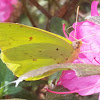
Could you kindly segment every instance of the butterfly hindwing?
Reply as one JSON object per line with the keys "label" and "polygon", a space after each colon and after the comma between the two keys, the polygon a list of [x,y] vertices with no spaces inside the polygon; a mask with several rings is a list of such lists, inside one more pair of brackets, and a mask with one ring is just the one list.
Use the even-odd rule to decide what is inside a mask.
{"label": "butterfly hindwing", "polygon": [[[68,61],[71,57],[74,51],[74,50],[71,44],[72,44],[72,42],[63,37],[60,36],[37,28],[25,26],[25,25],[6,23],[0,23],[0,47],[2,51],[1,56],[1,58],[3,61],[14,74],[19,77],[27,72],[31,71],[32,70],[40,68],[46,66],[55,64],[64,63]],[[43,76],[41,74],[40,78],[45,76]]]}

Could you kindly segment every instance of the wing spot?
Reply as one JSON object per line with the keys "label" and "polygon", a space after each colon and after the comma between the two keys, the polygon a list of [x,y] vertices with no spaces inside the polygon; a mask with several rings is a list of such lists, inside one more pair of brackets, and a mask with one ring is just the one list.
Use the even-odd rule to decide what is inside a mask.
{"label": "wing spot", "polygon": [[68,60],[68,58],[65,59]]}
{"label": "wing spot", "polygon": [[11,27],[11,25],[8,26]]}
{"label": "wing spot", "polygon": [[57,51],[60,49],[56,48]]}
{"label": "wing spot", "polygon": [[38,51],[41,52],[43,51]]}
{"label": "wing spot", "polygon": [[[72,54],[73,54],[73,51],[69,52]],[[77,51],[76,50],[76,52],[77,52]]]}
{"label": "wing spot", "polygon": [[29,53],[25,53],[23,54],[27,54]]}
{"label": "wing spot", "polygon": [[37,61],[37,59],[35,58],[33,58],[33,61]]}
{"label": "wing spot", "polygon": [[52,56],[49,57],[52,58]]}
{"label": "wing spot", "polygon": [[20,27],[23,27],[21,24]]}
{"label": "wing spot", "polygon": [[16,41],[11,37],[9,38],[13,41]]}
{"label": "wing spot", "polygon": [[33,38],[34,37],[29,37],[29,41],[31,41]]}
{"label": "wing spot", "polygon": [[53,59],[56,60],[56,58]]}
{"label": "wing spot", "polygon": [[62,56],[63,56],[63,54],[59,54]]}

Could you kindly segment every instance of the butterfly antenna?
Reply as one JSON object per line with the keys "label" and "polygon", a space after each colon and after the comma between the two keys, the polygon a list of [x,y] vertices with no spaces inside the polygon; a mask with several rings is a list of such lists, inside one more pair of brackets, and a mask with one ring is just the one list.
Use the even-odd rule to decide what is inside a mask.
{"label": "butterfly antenna", "polygon": [[[76,37],[76,28],[78,20],[79,7],[78,5],[77,10],[76,19],[75,28],[75,32],[74,36],[70,35],[73,39],[78,40],[74,37]],[[66,38],[68,39],[68,37],[65,31],[65,24],[63,24],[63,32]],[[71,26],[67,28],[67,33],[68,31],[68,30],[73,26]],[[69,33],[68,32],[68,34],[69,34]]]}
{"label": "butterfly antenna", "polygon": [[79,39],[81,40],[95,35],[97,34],[92,34],[90,35]]}
{"label": "butterfly antenna", "polygon": [[99,52],[95,52],[91,50],[87,50],[89,51],[83,51],[79,53],[97,53]]}
{"label": "butterfly antenna", "polygon": [[77,39],[73,36],[70,34],[70,35],[73,39],[77,40],[79,39]]}
{"label": "butterfly antenna", "polygon": [[82,44],[91,45],[91,42],[89,42],[87,43],[82,41]]}
{"label": "butterfly antenna", "polygon": [[[78,40],[74,37],[76,37],[76,30],[78,19],[79,9],[79,5],[77,8],[76,20],[75,27],[75,33],[73,37],[70,33],[70,35],[73,39]],[[71,25],[67,30],[72,27]]]}
{"label": "butterfly antenna", "polygon": [[77,58],[84,63],[85,64],[86,64],[84,60],[79,57]]}
{"label": "butterfly antenna", "polygon": [[77,10],[76,19],[75,28],[75,32],[74,37],[76,37],[76,30],[78,19],[79,7],[78,5]]}
{"label": "butterfly antenna", "polygon": [[[63,32],[66,38],[68,39],[68,36],[66,35],[69,34],[68,31],[69,29],[73,27],[73,26],[68,27],[65,33],[65,24],[61,25],[63,26]],[[73,39],[77,40],[75,37],[70,34],[70,35]],[[67,34],[66,33],[67,31]]]}

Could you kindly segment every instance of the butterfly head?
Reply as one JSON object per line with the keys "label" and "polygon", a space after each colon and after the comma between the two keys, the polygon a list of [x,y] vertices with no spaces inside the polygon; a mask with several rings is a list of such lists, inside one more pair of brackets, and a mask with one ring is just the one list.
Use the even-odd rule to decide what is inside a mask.
{"label": "butterfly head", "polygon": [[72,45],[74,49],[79,49],[82,45],[82,41],[80,40],[76,40],[72,42]]}

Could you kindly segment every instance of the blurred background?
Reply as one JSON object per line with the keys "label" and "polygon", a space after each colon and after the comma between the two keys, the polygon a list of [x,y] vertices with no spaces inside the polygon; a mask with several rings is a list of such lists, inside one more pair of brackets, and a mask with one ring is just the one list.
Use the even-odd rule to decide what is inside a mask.
{"label": "blurred background", "polygon": [[[10,22],[23,24],[43,29],[63,36],[62,25],[64,22],[66,25],[66,29],[72,25],[76,20],[76,14],[77,6],[81,6],[80,7],[78,14],[78,21],[83,21],[88,17],[90,16],[91,6],[91,2],[94,0],[0,0],[0,22]],[[21,82],[17,88],[15,88],[15,84],[10,85],[4,88],[0,89],[0,100],[3,99],[10,99],[10,100],[15,98],[15,100],[21,99],[32,100],[94,100],[96,99],[97,100],[98,96],[96,95],[84,97],[77,95],[79,94],[61,95],[57,95],[49,93],[46,94],[46,90],[42,88],[47,87],[48,87],[52,89],[55,85],[61,74],[61,71],[60,71],[56,73],[55,74],[43,79],[37,81],[27,82],[25,81]],[[12,81],[17,79],[9,69],[7,69],[6,65],[2,63],[1,59],[0,62],[0,87]],[[68,91],[62,87],[59,87],[59,89],[57,88],[54,90],[59,91]],[[69,34],[72,29],[68,30]],[[98,5],[98,9],[99,11],[99,7]]]}

